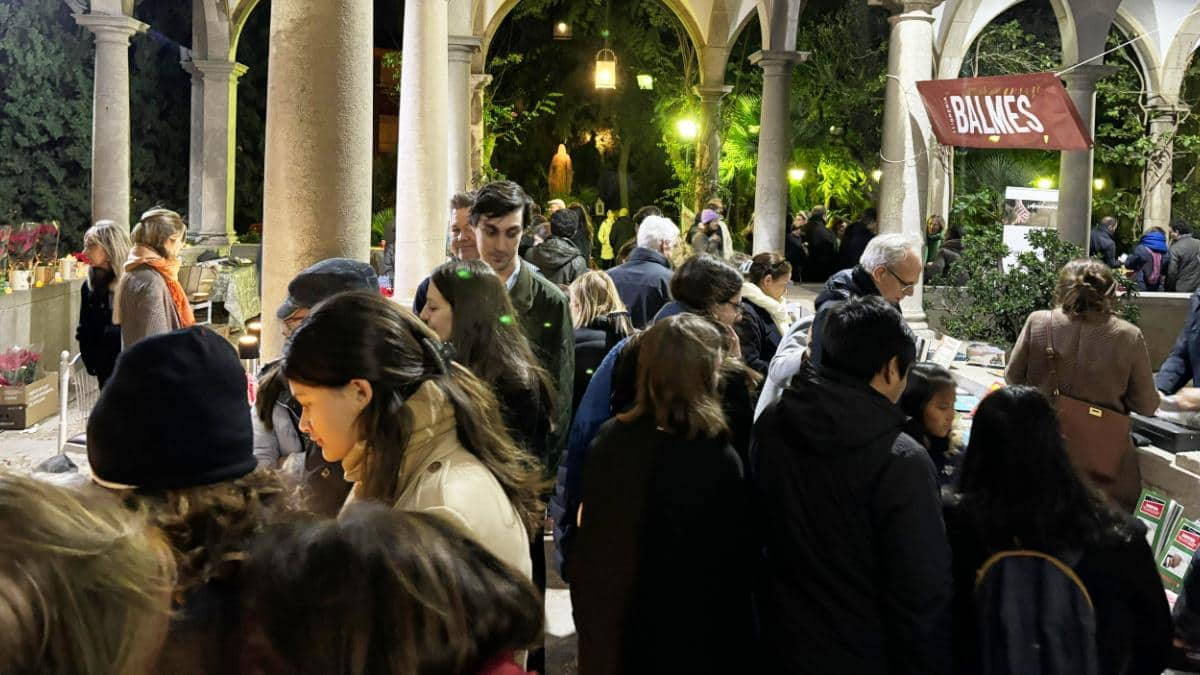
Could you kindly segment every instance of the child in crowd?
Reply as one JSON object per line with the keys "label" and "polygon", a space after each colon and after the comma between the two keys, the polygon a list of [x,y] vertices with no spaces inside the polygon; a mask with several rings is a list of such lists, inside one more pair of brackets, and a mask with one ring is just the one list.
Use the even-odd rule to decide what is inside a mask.
{"label": "child in crowd", "polygon": [[918,363],[910,371],[906,388],[899,402],[900,407],[911,419],[904,430],[927,449],[936,468],[939,484],[943,486],[951,483],[957,471],[961,450],[953,433],[953,427],[956,416],[955,410],[957,385],[950,372],[943,367],[930,363]]}

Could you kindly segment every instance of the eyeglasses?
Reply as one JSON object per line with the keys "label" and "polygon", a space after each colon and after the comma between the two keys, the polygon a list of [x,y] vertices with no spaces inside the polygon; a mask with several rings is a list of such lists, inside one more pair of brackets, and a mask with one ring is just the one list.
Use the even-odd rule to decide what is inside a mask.
{"label": "eyeglasses", "polygon": [[900,283],[902,287],[902,291],[906,292],[914,288],[918,281],[909,282],[905,280],[898,275],[889,267],[884,266],[884,269]]}
{"label": "eyeglasses", "polygon": [[737,315],[741,315],[744,310],[742,305],[740,302],[726,301],[720,304],[729,305]]}

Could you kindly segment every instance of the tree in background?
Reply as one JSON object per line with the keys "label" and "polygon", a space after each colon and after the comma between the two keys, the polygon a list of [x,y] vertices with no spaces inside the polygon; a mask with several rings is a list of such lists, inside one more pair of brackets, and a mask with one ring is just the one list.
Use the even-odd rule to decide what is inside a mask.
{"label": "tree in background", "polygon": [[0,73],[4,73],[0,93],[0,222],[59,220],[62,227],[63,250],[77,249],[90,218],[90,175],[92,84],[94,50],[91,35],[84,29],[76,26],[68,6],[59,0],[29,0],[19,3],[0,3]]}

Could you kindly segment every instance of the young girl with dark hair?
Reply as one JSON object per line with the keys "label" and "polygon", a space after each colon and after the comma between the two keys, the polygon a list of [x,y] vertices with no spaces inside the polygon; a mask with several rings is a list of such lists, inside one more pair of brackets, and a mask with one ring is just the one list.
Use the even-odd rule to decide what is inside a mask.
{"label": "young girl with dark hair", "polygon": [[945,485],[951,482],[957,469],[959,450],[952,441],[957,385],[951,373],[943,367],[930,363],[918,363],[910,370],[905,391],[900,398],[899,406],[910,419],[905,431],[927,449],[937,471],[939,484]]}
{"label": "young girl with dark hair", "polygon": [[284,355],[283,371],[302,412],[300,426],[321,448],[326,461],[341,461],[347,480],[355,483],[350,499],[376,500],[403,510],[430,511],[455,521],[498,557],[527,576],[532,571],[528,533],[539,528],[544,511],[539,497],[541,469],[536,459],[520,447],[506,430],[499,401],[484,382],[450,358],[449,351],[415,315],[376,294],[357,292],[338,295],[318,305],[293,335]]}
{"label": "young girl with dark hair", "polygon": [[494,390],[501,403],[504,421],[514,440],[545,464],[549,458],[548,442],[555,413],[555,389],[549,374],[539,365],[518,322],[507,290],[493,270],[483,260],[446,262],[431,273],[427,302],[420,316],[442,341],[454,346],[454,358]]}
{"label": "young girl with dark hair", "polygon": [[583,482],[582,505],[574,514],[579,527],[572,569],[571,590],[579,636],[580,671],[599,675],[638,672],[740,672],[750,651],[750,512],[741,463],[731,444],[718,387],[723,342],[720,330],[707,319],[685,314],[656,322],[640,339],[635,405],[604,425],[592,445]]}
{"label": "young girl with dark hair", "polygon": [[1131,517],[1114,510],[1100,493],[1087,486],[1077,475],[1066,454],[1055,409],[1044,395],[1031,387],[1013,386],[993,392],[980,404],[973,421],[970,444],[964,459],[958,490],[947,502],[945,520],[953,555],[954,586],[953,623],[956,673],[980,673],[974,598],[977,571],[994,553],[1018,548],[1031,549],[1068,561],[1087,590],[1094,608],[1099,662],[1103,675],[1156,675],[1165,669],[1172,637],[1171,620],[1163,588],[1142,526]]}
{"label": "young girl with dark hair", "polygon": [[285,525],[266,533],[254,550],[246,567],[256,582],[246,587],[249,632],[263,648],[246,651],[247,672],[313,674],[343,673],[387,675],[513,675],[526,672],[513,663],[514,656],[542,635],[543,613],[540,596],[526,578],[445,519],[429,514],[397,512],[375,504],[353,503],[335,520]]}

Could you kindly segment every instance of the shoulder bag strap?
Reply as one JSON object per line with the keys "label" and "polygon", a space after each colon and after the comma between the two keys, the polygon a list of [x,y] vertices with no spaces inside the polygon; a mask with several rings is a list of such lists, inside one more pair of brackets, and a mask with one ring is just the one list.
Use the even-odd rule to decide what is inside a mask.
{"label": "shoulder bag strap", "polygon": [[1059,380],[1057,370],[1057,363],[1055,351],[1053,345],[1053,311],[1052,309],[1043,325],[1047,340],[1045,351],[1047,359],[1053,395],[1058,397],[1059,393]]}

